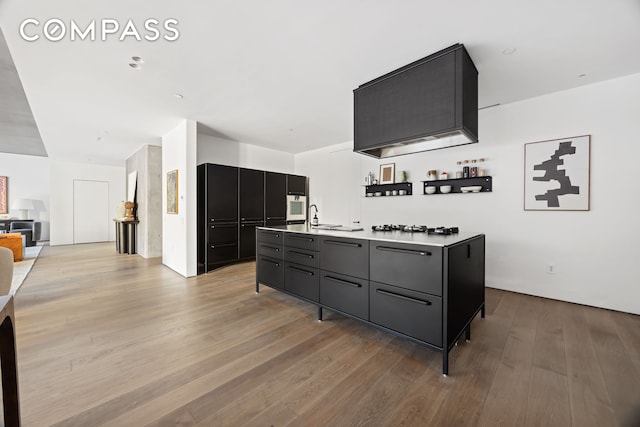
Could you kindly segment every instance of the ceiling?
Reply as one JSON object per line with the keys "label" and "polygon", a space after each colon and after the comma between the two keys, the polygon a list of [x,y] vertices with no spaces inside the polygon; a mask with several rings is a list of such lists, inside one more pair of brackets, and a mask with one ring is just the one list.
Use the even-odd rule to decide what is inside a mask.
{"label": "ceiling", "polygon": [[[160,138],[185,118],[198,121],[217,134],[238,141],[294,153],[353,140],[352,89],[367,81],[457,42],[465,44],[479,71],[479,106],[504,104],[582,85],[640,72],[637,44],[640,39],[640,2],[636,0],[532,0],[515,2],[511,0],[461,0],[450,2],[430,0],[378,1],[357,0],[312,2],[303,0],[237,1],[222,0],[154,1],[111,0],[106,2],[31,0],[0,0],[0,23],[49,156],[83,162],[120,165],[144,144],[160,144]],[[52,42],[43,37],[31,43],[20,38],[19,25],[28,17],[44,22],[57,17],[70,26],[71,19],[84,29],[92,19],[114,18],[124,26],[130,18],[143,34],[146,18],[178,20],[179,40],[136,41],[132,36],[123,41],[112,35],[107,41],[71,40]],[[128,67],[132,56],[142,56],[144,63],[139,71]],[[509,48],[517,49],[510,56],[502,53]]]}

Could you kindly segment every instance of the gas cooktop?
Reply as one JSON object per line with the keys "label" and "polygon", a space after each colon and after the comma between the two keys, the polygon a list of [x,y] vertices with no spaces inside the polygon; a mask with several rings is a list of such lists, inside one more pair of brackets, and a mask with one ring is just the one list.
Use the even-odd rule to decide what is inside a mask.
{"label": "gas cooktop", "polygon": [[407,225],[387,224],[384,225],[380,225],[372,226],[372,231],[379,231],[386,232],[390,231],[411,232],[415,232],[433,234],[447,235],[454,234],[459,232],[459,227],[428,227],[424,225]]}

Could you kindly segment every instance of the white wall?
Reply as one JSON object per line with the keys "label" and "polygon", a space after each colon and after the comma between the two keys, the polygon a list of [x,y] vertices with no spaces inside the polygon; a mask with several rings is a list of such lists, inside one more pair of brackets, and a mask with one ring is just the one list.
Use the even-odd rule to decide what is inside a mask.
{"label": "white wall", "polygon": [[[364,225],[394,223],[459,226],[464,231],[485,232],[487,237],[486,270],[487,286],[518,292],[640,314],[640,274],[637,244],[640,239],[639,202],[637,173],[640,156],[640,74],[621,78],[481,111],[479,116],[480,143],[382,160],[354,154],[348,157],[348,167],[361,171],[357,181],[345,181],[343,188],[332,185],[330,178],[336,172],[330,154],[345,148],[345,144],[296,155],[296,173],[310,175],[311,203],[318,203],[321,212],[338,191],[358,199]],[[580,135],[591,134],[591,210],[587,212],[536,212],[523,210],[523,167],[525,143]],[[429,169],[455,171],[457,160],[487,158],[488,173],[493,176],[493,193],[422,196],[421,182]],[[414,195],[410,197],[384,198],[365,198],[360,196],[365,175],[370,170],[379,176],[379,164],[396,163],[396,170],[407,170],[414,185]],[[343,214],[340,218],[320,218],[322,222],[347,222],[353,219]],[[556,274],[546,273],[547,264],[555,265]]]}
{"label": "white wall", "polygon": [[[162,198],[163,214],[162,263],[185,277],[195,276],[197,272],[196,199],[197,172],[196,157],[196,122],[189,120],[185,120],[173,130],[163,137],[162,150]],[[178,214],[166,214],[166,173],[178,169]]]}
{"label": "white wall", "polygon": [[[51,159],[50,164],[50,207],[51,211],[50,218],[51,223],[50,240],[50,245],[58,245],[73,244],[73,179],[104,181],[108,182],[109,188],[109,218],[114,218],[118,202],[125,199],[126,179],[125,168],[121,167],[100,165],[65,162]],[[115,241],[115,224],[109,224],[109,237],[110,241]]]}
{"label": "white wall", "polygon": [[10,217],[18,218],[19,213],[11,209],[12,202],[20,198],[32,199],[36,208],[28,213],[28,218],[41,222],[41,233],[40,240],[49,240],[50,232],[49,222],[50,218],[50,190],[49,186],[50,170],[50,161],[48,157],[34,156],[4,153],[0,153],[0,175],[8,177],[8,205]]}
{"label": "white wall", "polygon": [[126,164],[127,177],[132,172],[137,172],[136,212],[139,223],[136,228],[136,253],[145,258],[157,257],[162,256],[162,148],[154,145],[145,145],[127,159]]}
{"label": "white wall", "polygon": [[295,168],[295,163],[293,154],[257,146],[245,143],[236,142],[221,138],[208,135],[200,132],[197,136],[197,164],[210,163],[254,169],[271,171],[285,173],[293,173]]}

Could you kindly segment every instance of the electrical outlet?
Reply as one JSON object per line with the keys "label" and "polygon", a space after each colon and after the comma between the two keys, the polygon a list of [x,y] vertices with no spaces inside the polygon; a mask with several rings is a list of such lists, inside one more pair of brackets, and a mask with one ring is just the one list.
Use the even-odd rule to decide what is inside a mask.
{"label": "electrical outlet", "polygon": [[547,264],[547,273],[550,274],[555,274],[556,272],[556,268],[554,264]]}

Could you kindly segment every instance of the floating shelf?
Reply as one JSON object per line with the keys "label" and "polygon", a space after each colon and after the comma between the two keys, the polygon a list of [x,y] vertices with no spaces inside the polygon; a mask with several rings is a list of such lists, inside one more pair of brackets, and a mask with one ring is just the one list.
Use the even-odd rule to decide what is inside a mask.
{"label": "floating shelf", "polygon": [[374,194],[378,192],[382,193],[380,197],[385,197],[385,192],[390,191],[397,190],[398,192],[401,190],[405,190],[407,193],[403,195],[398,194],[395,196],[390,195],[389,197],[408,196],[412,195],[412,182],[404,182],[402,183],[387,184],[383,184],[371,185],[365,186],[365,195],[372,194],[372,196],[366,196],[369,197],[376,197]]}
{"label": "floating shelf", "polygon": [[[445,194],[462,193],[461,188],[471,186],[481,186],[482,188],[479,192],[492,192],[492,176],[482,176],[484,177],[462,178],[439,180],[423,181],[423,195]],[[449,185],[452,187],[450,193],[441,193],[439,187],[442,185]],[[436,192],[431,194],[426,193],[426,187],[436,187]]]}

